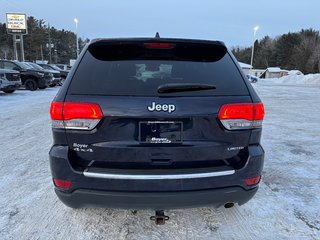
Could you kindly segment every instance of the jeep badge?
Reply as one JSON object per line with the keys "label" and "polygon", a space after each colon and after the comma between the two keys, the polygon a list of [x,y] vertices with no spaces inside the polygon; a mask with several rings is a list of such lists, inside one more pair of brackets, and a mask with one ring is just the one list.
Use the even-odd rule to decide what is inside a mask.
{"label": "jeep badge", "polygon": [[176,108],[175,105],[171,104],[156,104],[154,101],[153,103],[152,101],[151,106],[148,106],[148,110],[151,112],[155,111],[159,112],[162,111],[170,113],[175,111]]}

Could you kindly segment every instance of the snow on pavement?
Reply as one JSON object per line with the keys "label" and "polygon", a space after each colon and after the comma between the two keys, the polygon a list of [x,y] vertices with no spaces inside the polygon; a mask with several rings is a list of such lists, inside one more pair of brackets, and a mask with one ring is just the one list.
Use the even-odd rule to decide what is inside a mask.
{"label": "snow on pavement", "polygon": [[163,226],[156,226],[149,219],[153,211],[138,211],[135,215],[131,211],[114,209],[71,209],[63,205],[54,194],[48,162],[48,153],[52,140],[49,112],[49,105],[59,88],[54,88],[33,92],[22,90],[10,95],[0,93],[0,165],[0,203],[0,239],[229,239],[320,239],[320,177],[319,153],[320,149],[320,108],[316,106],[320,101],[320,88],[316,86],[293,85],[289,86],[272,84],[261,81],[254,85],[265,105],[267,115],[264,124],[262,144],[266,152],[265,165],[259,191],[255,197],[245,205],[229,209],[199,208],[183,210],[173,210],[165,212],[171,219]]}

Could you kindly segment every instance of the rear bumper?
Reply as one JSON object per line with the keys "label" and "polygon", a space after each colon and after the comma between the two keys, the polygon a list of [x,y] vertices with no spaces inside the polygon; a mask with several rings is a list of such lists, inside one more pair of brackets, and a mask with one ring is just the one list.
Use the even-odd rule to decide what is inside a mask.
{"label": "rear bumper", "polygon": [[219,207],[228,202],[238,203],[240,205],[244,204],[252,198],[258,189],[258,185],[250,186],[245,185],[244,179],[250,178],[261,175],[264,161],[264,151],[260,145],[254,145],[248,147],[249,156],[247,162],[242,168],[238,169],[223,171],[223,175],[216,171],[198,173],[194,168],[190,170],[189,174],[167,175],[150,175],[145,178],[137,173],[132,173],[128,170],[120,173],[109,171],[102,173],[95,172],[89,176],[88,172],[75,168],[69,160],[69,147],[56,145],[51,148],[49,155],[50,157],[50,165],[53,178],[71,181],[73,186],[67,190],[55,189],[56,193],[62,202],[73,208],[93,206],[136,209],[161,209],[182,208],[204,206],[210,206]]}
{"label": "rear bumper", "polygon": [[152,209],[156,210],[171,209],[187,208],[205,206],[219,207],[229,202],[237,203],[241,205],[249,201],[254,196],[258,189],[258,187],[249,190],[245,190],[240,187],[229,187],[227,188],[197,191],[173,192],[125,192],[103,191],[79,189],[71,193],[65,193],[55,189],[55,191],[60,200],[66,205],[73,208],[88,207],[105,207],[131,209]]}

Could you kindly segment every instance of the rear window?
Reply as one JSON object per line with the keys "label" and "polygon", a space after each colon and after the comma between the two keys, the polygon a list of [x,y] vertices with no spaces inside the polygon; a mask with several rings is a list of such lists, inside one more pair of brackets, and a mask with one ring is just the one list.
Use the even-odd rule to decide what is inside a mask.
{"label": "rear window", "polygon": [[[189,51],[185,47],[175,51],[171,49],[165,50],[154,49],[132,50],[123,51],[117,46],[114,48],[110,47],[105,48],[101,47],[87,50],[74,75],[68,93],[72,94],[105,95],[146,96],[193,96],[248,95],[248,91],[240,73],[231,58],[229,53],[220,49],[212,48],[212,53],[209,48]],[[214,85],[216,89],[196,91],[165,93],[158,93],[158,87],[164,84],[172,84],[181,84],[185,83]]]}

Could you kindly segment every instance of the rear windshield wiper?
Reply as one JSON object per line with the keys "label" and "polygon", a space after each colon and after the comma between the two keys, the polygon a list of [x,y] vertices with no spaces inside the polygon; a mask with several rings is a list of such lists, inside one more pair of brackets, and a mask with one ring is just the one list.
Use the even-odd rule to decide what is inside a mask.
{"label": "rear windshield wiper", "polygon": [[214,85],[208,84],[188,83],[171,83],[167,84],[164,84],[159,86],[158,89],[158,93],[168,93],[179,92],[194,91],[205,90],[216,89],[216,87]]}

